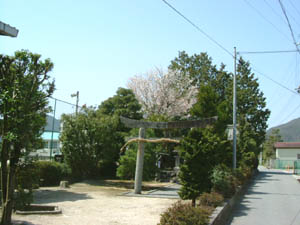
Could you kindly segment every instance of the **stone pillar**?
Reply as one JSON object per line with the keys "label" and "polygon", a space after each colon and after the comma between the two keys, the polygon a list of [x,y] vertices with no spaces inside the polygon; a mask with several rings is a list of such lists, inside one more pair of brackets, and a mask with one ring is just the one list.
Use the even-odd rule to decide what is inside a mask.
{"label": "stone pillar", "polygon": [[[143,165],[144,161],[144,142],[139,142],[138,147],[137,157],[136,164],[135,180],[135,184],[134,193],[137,194],[141,194],[142,186]],[[145,138],[145,128],[140,128],[139,131],[139,138]]]}

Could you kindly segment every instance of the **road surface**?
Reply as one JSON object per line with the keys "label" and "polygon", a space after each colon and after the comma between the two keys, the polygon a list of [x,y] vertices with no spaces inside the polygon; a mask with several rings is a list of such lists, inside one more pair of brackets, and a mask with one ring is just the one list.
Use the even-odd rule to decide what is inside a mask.
{"label": "road surface", "polygon": [[260,172],[242,199],[233,212],[233,215],[228,224],[229,225],[300,225],[300,183],[291,174],[278,170],[267,169],[263,167],[259,168]]}

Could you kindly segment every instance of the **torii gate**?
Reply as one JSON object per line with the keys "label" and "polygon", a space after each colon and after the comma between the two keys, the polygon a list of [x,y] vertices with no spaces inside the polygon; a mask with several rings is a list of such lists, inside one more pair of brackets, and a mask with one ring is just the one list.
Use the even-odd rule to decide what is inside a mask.
{"label": "torii gate", "polygon": [[179,143],[179,141],[177,140],[167,138],[155,139],[156,140],[150,139],[145,139],[145,129],[148,128],[160,129],[181,128],[191,128],[196,127],[203,128],[215,122],[218,118],[217,116],[208,118],[200,119],[202,120],[184,121],[160,122],[153,122],[136,120],[127,118],[120,116],[121,122],[125,124],[126,127],[133,128],[139,128],[139,138],[133,139],[128,141],[122,148],[123,149],[130,143],[134,141],[139,141],[138,147],[136,167],[135,175],[135,179],[134,194],[141,194],[142,184],[143,165],[144,161],[144,142],[150,142],[154,143],[163,142],[168,142]]}

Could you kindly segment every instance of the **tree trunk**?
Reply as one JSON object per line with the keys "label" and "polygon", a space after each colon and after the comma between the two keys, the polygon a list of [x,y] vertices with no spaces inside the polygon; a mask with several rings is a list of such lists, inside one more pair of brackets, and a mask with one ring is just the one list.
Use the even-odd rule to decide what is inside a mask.
{"label": "tree trunk", "polygon": [[192,206],[195,207],[196,205],[196,199],[194,197],[192,200]]}
{"label": "tree trunk", "polygon": [[11,165],[11,166],[9,169],[7,176],[7,190],[6,195],[5,202],[2,203],[2,210],[1,225],[10,225],[11,223],[11,219],[13,208],[13,199],[15,182],[15,169],[16,171],[15,165]]}

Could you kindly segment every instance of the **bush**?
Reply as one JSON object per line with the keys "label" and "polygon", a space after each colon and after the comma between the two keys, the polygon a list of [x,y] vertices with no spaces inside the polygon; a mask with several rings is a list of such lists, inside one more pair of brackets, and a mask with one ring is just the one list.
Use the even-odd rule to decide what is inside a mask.
{"label": "bush", "polygon": [[[121,178],[122,179],[134,179],[135,175],[136,165],[137,150],[138,146],[137,144],[132,144],[131,148],[127,150],[126,150],[125,154],[120,157],[119,164],[120,164],[118,168],[117,169],[117,177]],[[148,180],[153,180],[155,177],[155,175],[158,170],[156,166],[156,159],[155,150],[151,144],[145,144],[144,158],[143,173],[143,180],[147,181]]]}
{"label": "bush", "polygon": [[39,179],[36,167],[32,161],[24,161],[26,162],[21,162],[18,166],[16,172],[16,190],[14,196],[14,210],[21,210],[32,203],[33,201],[33,194],[32,189],[40,187],[39,186]]}
{"label": "bush", "polygon": [[210,192],[212,193],[203,193],[199,198],[199,206],[207,206],[216,208],[218,206],[222,205],[222,204],[224,200],[223,196],[221,194],[214,192]]}
{"label": "bush", "polygon": [[37,173],[40,181],[40,186],[57,186],[61,180],[66,179],[70,177],[71,171],[69,167],[65,164],[52,161],[38,161],[33,164],[36,166]]}
{"label": "bush", "polygon": [[207,225],[209,220],[209,216],[212,212],[212,208],[206,207],[193,207],[191,204],[183,203],[181,201],[177,201],[179,202],[174,203],[171,207],[167,209],[167,211],[161,214],[160,223],[157,225]]}
{"label": "bush", "polygon": [[225,197],[227,198],[232,196],[235,192],[236,188],[238,185],[237,179],[236,178],[233,174],[231,170],[227,166],[223,165],[218,165],[213,169],[211,177],[211,181],[213,185],[212,190],[221,194]]}
{"label": "bush", "polygon": [[23,189],[20,185],[17,187],[17,191],[15,192],[14,199],[14,210],[23,210],[33,202],[33,194],[32,189]]}

